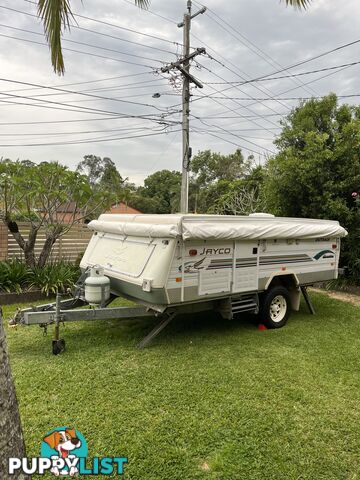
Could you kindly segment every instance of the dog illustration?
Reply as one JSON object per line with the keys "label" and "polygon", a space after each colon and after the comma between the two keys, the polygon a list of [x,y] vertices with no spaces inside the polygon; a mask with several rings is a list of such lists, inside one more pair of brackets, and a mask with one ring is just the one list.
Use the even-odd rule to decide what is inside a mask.
{"label": "dog illustration", "polygon": [[[55,431],[49,435],[44,438],[44,442],[45,442],[53,449],[58,452],[58,456],[53,456],[50,458],[60,458],[64,459],[69,457],[69,459],[76,458],[75,455],[70,455],[71,451],[81,446],[81,441],[76,435],[75,429],[66,429],[62,431]],[[78,468],[71,466],[70,471],[66,470],[63,470],[60,472],[59,468],[55,467],[50,471],[57,476],[62,475],[68,475],[73,476],[78,472]]]}

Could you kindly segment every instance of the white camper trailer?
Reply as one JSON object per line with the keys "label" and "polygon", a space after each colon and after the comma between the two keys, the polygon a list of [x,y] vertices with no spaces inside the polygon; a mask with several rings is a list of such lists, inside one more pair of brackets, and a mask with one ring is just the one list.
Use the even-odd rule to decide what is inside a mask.
{"label": "white camper trailer", "polygon": [[255,214],[248,216],[193,215],[119,215],[105,214],[88,225],[95,232],[81,262],[82,269],[97,265],[103,266],[105,274],[110,278],[111,290],[114,294],[127,296],[138,302],[143,303],[161,311],[167,306],[181,305],[187,303],[200,303],[211,299],[238,298],[245,294],[255,294],[269,290],[270,286],[283,286],[292,293],[293,307],[297,308],[298,287],[337,278],[340,246],[340,238],[346,235],[346,231],[336,221],[288,218],[277,218],[268,214]]}
{"label": "white camper trailer", "polygon": [[[236,313],[246,311],[260,314],[261,322],[272,328],[282,327],[286,322],[291,309],[298,310],[302,291],[311,310],[311,303],[306,292],[306,286],[337,278],[341,238],[348,234],[336,221],[276,217],[261,213],[247,216],[194,215],[186,214],[164,215],[130,215],[104,214],[87,226],[94,232],[80,265],[83,271],[83,281],[79,283],[77,299],[96,306],[106,307],[114,297],[123,296],[143,305],[143,310],[138,308],[139,315],[161,315],[166,317],[164,327],[177,312],[192,312],[204,310],[216,310],[225,318],[231,318]],[[57,304],[58,316],[51,321],[74,320],[85,315],[83,310],[66,310],[75,304],[68,301]],[[49,314],[45,309],[35,312],[27,310],[23,315],[26,324],[47,322]],[[87,319],[119,317],[119,309],[95,308]],[[124,311],[120,317],[132,317]]]}

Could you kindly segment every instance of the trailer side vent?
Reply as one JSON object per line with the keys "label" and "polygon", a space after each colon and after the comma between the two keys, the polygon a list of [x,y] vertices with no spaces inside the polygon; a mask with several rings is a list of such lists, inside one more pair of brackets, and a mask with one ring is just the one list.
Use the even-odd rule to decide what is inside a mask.
{"label": "trailer side vent", "polygon": [[143,279],[142,288],[143,291],[147,292],[151,292],[152,288],[152,279]]}

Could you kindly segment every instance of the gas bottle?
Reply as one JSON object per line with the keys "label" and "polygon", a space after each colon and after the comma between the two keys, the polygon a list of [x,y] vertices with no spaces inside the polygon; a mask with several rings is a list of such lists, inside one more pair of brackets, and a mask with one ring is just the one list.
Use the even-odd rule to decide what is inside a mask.
{"label": "gas bottle", "polygon": [[90,275],[86,278],[85,283],[85,300],[91,305],[99,305],[105,302],[109,299],[110,295],[110,279],[104,275],[104,269],[99,266],[95,266],[90,269]]}

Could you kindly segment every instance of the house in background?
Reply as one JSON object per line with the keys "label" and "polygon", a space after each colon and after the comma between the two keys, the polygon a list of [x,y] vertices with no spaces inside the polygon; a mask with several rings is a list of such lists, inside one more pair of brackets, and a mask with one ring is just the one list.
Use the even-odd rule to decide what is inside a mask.
{"label": "house in background", "polygon": [[110,214],[108,213],[115,214],[141,214],[142,212],[130,206],[123,202],[119,202],[117,203],[112,205],[110,209],[105,212],[105,213]]}
{"label": "house in background", "polygon": [[[68,224],[76,222],[84,223],[83,212],[77,206],[76,202],[70,200],[69,202],[59,205],[56,209],[56,211],[52,211],[51,214],[54,221],[64,224]],[[49,214],[46,213],[46,210],[42,209],[38,209],[39,212],[44,213],[46,218],[50,218]]]}

